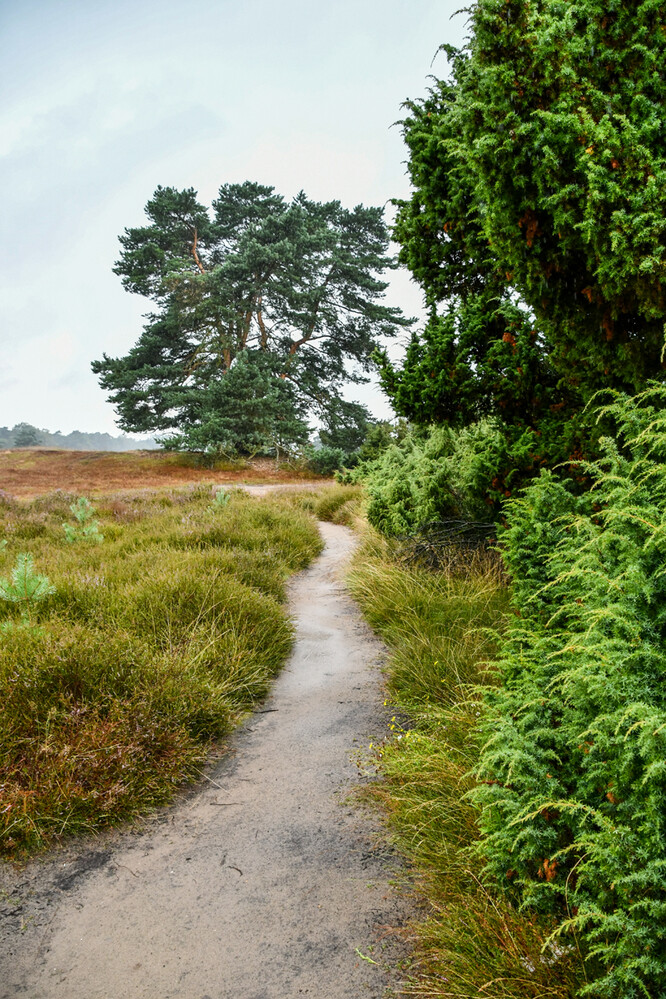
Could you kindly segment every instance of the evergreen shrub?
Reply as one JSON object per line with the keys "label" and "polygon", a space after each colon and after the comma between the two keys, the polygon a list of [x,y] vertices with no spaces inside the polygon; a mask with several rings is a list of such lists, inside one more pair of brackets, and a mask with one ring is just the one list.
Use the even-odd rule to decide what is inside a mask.
{"label": "evergreen shrub", "polygon": [[344,450],[338,447],[323,446],[318,450],[310,452],[306,462],[307,468],[311,471],[324,476],[332,476],[335,471],[341,470],[346,461],[347,456]]}
{"label": "evergreen shrub", "polygon": [[476,521],[491,521],[499,510],[500,503],[508,497],[515,476],[519,474],[523,451],[529,451],[531,442],[520,437],[512,443],[495,420],[488,419],[457,429],[445,425],[413,430],[399,442],[388,447],[363,471],[369,499],[368,518],[371,524],[385,535],[392,536],[412,533],[425,522],[455,517]]}
{"label": "evergreen shrub", "polygon": [[616,424],[616,435],[601,440],[602,456],[582,469],[594,483],[588,495],[578,499],[553,474],[545,474],[527,489],[522,499],[508,505],[508,526],[503,538],[518,616],[505,641],[496,666],[500,684],[485,691],[485,711],[481,727],[485,743],[477,770],[479,783],[472,795],[480,808],[481,848],[489,872],[522,904],[559,917],[557,948],[579,947],[586,961],[589,979],[581,995],[622,999],[666,993],[666,389],[654,385],[636,398],[617,394],[600,415]]}
{"label": "evergreen shrub", "polygon": [[85,497],[80,497],[68,507],[76,522],[74,525],[66,522],[62,525],[66,541],[71,544],[80,541],[91,541],[99,544],[105,539],[99,530],[99,522],[95,517],[95,509],[91,502]]}

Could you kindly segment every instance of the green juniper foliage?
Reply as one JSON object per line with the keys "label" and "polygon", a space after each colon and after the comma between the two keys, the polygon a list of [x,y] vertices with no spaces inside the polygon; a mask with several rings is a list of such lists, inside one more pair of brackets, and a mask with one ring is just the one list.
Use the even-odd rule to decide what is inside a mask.
{"label": "green juniper foliage", "polygon": [[521,478],[525,462],[530,460],[532,442],[529,434],[510,445],[500,423],[495,419],[485,419],[466,427],[454,428],[444,425],[422,429],[414,428],[399,441],[388,446],[373,460],[365,463],[360,470],[369,498],[367,514],[371,524],[387,536],[413,533],[424,522],[452,517],[483,521],[490,519]]}
{"label": "green juniper foliage", "polygon": [[414,194],[400,203],[394,234],[401,247],[400,257],[423,288],[432,316],[425,330],[413,339],[402,366],[396,368],[382,357],[383,382],[400,413],[419,423],[468,424],[488,416],[499,417],[511,453],[514,441],[531,436],[531,455],[523,455],[522,473],[529,479],[541,466],[597,454],[598,429],[582,413],[593,392],[606,387],[639,392],[649,378],[661,378],[666,257],[666,142],[664,128],[666,37],[662,4],[656,0],[636,2],[480,0],[471,9],[469,42],[462,51],[447,48],[451,78],[435,82],[426,98],[409,102],[403,126]]}
{"label": "green juniper foliage", "polygon": [[666,995],[666,569],[666,389],[655,385],[634,398],[617,393],[600,415],[616,426],[615,436],[601,439],[601,457],[585,467],[594,484],[584,497],[572,497],[570,488],[548,473],[532,484],[521,499],[509,504],[503,542],[520,616],[509,633],[496,666],[501,685],[487,691],[482,729],[485,736],[474,799],[481,808],[482,852],[490,874],[524,905],[559,916],[558,945],[580,947],[586,959],[589,979],[582,995],[622,999]]}
{"label": "green juniper foliage", "polygon": [[666,255],[666,166],[663,128],[666,81],[662,72],[666,53],[663,5],[655,0],[569,2],[549,0],[533,3],[481,0],[472,14],[473,38],[457,96],[456,125],[461,129],[456,158],[464,151],[468,157],[466,171],[485,235],[500,266],[510,274],[510,282],[535,314],[550,346],[551,360],[561,377],[585,394],[610,384],[634,392],[661,369]]}

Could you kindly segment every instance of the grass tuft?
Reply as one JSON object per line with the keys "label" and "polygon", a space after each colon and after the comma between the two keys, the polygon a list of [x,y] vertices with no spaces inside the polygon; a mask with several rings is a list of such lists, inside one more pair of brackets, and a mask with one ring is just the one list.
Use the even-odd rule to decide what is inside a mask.
{"label": "grass tuft", "polygon": [[359,486],[352,486],[335,484],[311,490],[301,490],[283,493],[285,501],[290,503],[296,508],[313,514],[318,520],[350,526],[354,524],[360,515],[363,497],[363,489]]}
{"label": "grass tuft", "polygon": [[[223,736],[266,690],[291,649],[292,629],[283,605],[287,576],[308,563],[323,547],[312,517],[279,498],[255,499],[235,491],[224,508],[212,509],[210,487],[110,496],[96,508],[105,540],[95,545],[67,545],[62,530],[62,518],[74,499],[61,493],[26,504],[0,503],[0,574],[7,577],[18,557],[24,554],[55,588],[32,606],[29,621],[14,602],[0,601],[0,852],[12,857],[40,849],[66,834],[87,832],[116,822],[168,800],[180,783],[196,776],[213,740]],[[25,530],[37,521],[40,532]]]}
{"label": "grass tuft", "polygon": [[469,773],[478,758],[478,689],[493,680],[486,668],[508,608],[508,591],[492,560],[481,560],[464,574],[456,563],[452,572],[434,572],[404,563],[398,544],[368,530],[349,576],[350,588],[372,626],[383,636],[391,651],[387,686],[394,714],[393,734],[379,750],[383,779],[374,792],[389,817],[399,847],[412,863],[419,890],[427,902],[427,918],[415,928],[419,948],[405,989],[407,995],[462,999],[570,999],[580,984],[576,956],[542,949],[552,927],[532,914],[519,912],[486,881],[471,848],[477,838],[477,813],[466,795],[473,785]]}

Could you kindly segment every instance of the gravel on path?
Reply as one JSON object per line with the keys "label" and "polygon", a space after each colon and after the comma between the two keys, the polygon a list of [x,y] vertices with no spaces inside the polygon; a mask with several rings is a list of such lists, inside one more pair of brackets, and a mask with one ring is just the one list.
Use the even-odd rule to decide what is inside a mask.
{"label": "gravel on path", "polygon": [[350,792],[365,781],[363,760],[370,742],[382,737],[386,724],[379,664],[384,653],[339,580],[340,564],[353,553],[354,537],[346,528],[323,523],[326,550],[315,563],[291,582],[291,609],[298,629],[292,658],[274,684],[271,695],[231,739],[231,749],[198,791],[129,832],[109,834],[35,861],[9,877],[0,899],[0,998],[5,999],[294,999],[305,994],[318,999],[381,999],[394,974],[389,970],[401,951],[396,929],[406,918],[407,901],[392,882],[400,866],[383,841],[377,818],[347,800]]}

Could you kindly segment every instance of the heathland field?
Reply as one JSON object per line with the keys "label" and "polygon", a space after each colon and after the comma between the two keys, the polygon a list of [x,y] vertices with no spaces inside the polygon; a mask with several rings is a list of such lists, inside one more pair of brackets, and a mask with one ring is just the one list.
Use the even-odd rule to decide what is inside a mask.
{"label": "heathland field", "polygon": [[67,833],[96,829],[166,800],[184,780],[196,777],[214,741],[228,732],[244,711],[265,694],[270,679],[288,657],[293,632],[284,607],[286,577],[305,566],[322,549],[314,515],[329,516],[352,490],[336,490],[336,498],[303,491],[258,499],[232,489],[214,498],[208,483],[182,488],[108,494],[91,504],[76,493],[54,492],[23,502],[6,493],[0,494],[0,763],[0,849],[8,856],[39,848]]}
{"label": "heathland field", "polygon": [[82,493],[88,496],[115,490],[170,487],[199,483],[268,482],[285,483],[313,477],[302,470],[278,464],[270,459],[256,459],[251,461],[217,462],[213,468],[204,467],[188,455],[154,450],[127,452],[89,451],[70,451],[40,448],[0,451],[0,489],[16,497],[32,498],[54,490]]}

